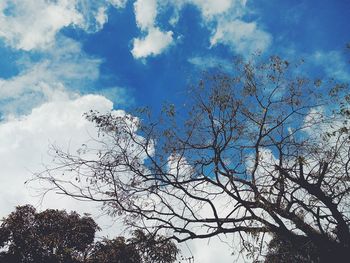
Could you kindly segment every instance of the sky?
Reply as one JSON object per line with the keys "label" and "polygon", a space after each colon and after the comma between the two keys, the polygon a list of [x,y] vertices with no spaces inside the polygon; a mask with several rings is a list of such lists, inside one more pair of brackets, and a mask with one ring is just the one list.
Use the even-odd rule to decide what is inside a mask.
{"label": "sky", "polygon": [[[113,110],[129,111],[137,106],[148,106],[156,112],[166,103],[181,104],[187,87],[197,82],[203,71],[218,68],[230,72],[234,56],[240,56],[247,59],[255,52],[261,52],[262,56],[277,55],[289,60],[304,59],[312,69],[313,74],[335,78],[340,81],[350,81],[349,55],[345,49],[346,43],[350,43],[350,1],[342,0],[331,1],[327,0],[312,1],[292,0],[288,1],[270,0],[106,0],[0,0],[0,210],[0,217],[5,216],[12,211],[16,205],[30,203],[41,209],[50,207],[90,213],[96,216],[100,214],[97,204],[75,202],[70,199],[50,193],[42,201],[33,188],[23,184],[53,159],[48,152],[49,146],[53,144],[73,151],[96,134],[96,128],[81,116],[92,108],[104,113]],[[190,243],[191,250],[198,262],[232,262],[232,249],[224,243],[215,240]],[[108,234],[120,228],[120,223],[111,224],[110,218],[99,216],[98,221]],[[191,254],[185,246],[183,254]],[[221,261],[216,260],[219,252]]]}

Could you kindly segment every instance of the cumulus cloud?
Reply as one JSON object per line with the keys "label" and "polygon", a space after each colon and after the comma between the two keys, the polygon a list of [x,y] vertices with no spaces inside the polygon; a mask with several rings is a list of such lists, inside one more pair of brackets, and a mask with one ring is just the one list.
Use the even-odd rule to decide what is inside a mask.
{"label": "cumulus cloud", "polygon": [[218,0],[214,1],[208,0],[191,0],[189,2],[197,6],[201,11],[203,16],[207,18],[208,19],[215,15],[223,13],[228,10],[233,6],[237,6],[237,3],[238,5],[240,1],[233,0]]}
{"label": "cumulus cloud", "polygon": [[[198,240],[192,241],[189,245],[194,256],[194,262],[209,263],[215,262],[226,263],[230,263],[234,262],[239,263],[247,263],[246,259],[239,255],[238,254],[239,242],[239,238],[233,239],[231,235],[222,235],[215,237],[208,240]],[[185,247],[181,250],[187,252]]]}
{"label": "cumulus cloud", "polygon": [[133,48],[131,52],[135,58],[145,58],[149,56],[155,56],[160,54],[171,44],[173,40],[171,31],[167,32],[163,32],[161,31],[157,28],[153,28],[148,31],[147,35],[143,38],[135,38],[133,42]]}
{"label": "cumulus cloud", "polygon": [[118,8],[122,8],[125,7],[125,6],[128,1],[129,0],[110,0],[107,2],[109,2],[114,6]]}
{"label": "cumulus cloud", "polygon": [[[138,37],[133,40],[132,53],[136,59],[162,54],[174,41],[172,31],[166,31],[162,29],[165,25],[158,25],[157,14],[168,9],[164,6],[173,8],[179,18],[180,10],[186,5],[195,5],[201,13],[204,24],[212,32],[210,40],[212,46],[221,43],[231,47],[236,53],[246,53],[256,49],[265,50],[271,42],[271,36],[258,26],[256,22],[244,22],[243,17],[249,10],[246,5],[246,0],[178,0],[162,2],[155,0],[137,0],[134,4],[136,23],[144,37]],[[95,32],[101,30],[108,19],[107,11],[110,6],[121,8],[125,7],[127,0],[111,0],[107,1],[101,0],[92,1],[78,0],[59,0],[55,1],[35,0],[5,0],[0,5],[0,35],[9,46],[26,51],[48,49],[53,47],[57,33],[63,28],[70,26],[80,28],[88,32]],[[171,17],[172,25],[178,20]]]}
{"label": "cumulus cloud", "polygon": [[102,28],[104,24],[108,21],[108,17],[106,13],[107,9],[106,7],[102,7],[98,8],[96,16],[97,27],[100,28]]}
{"label": "cumulus cloud", "polygon": [[19,74],[9,79],[0,79],[0,109],[3,115],[14,111],[25,112],[45,101],[49,101],[58,96],[62,96],[69,88],[75,94],[74,87],[78,86],[80,87],[86,85],[90,82],[96,80],[99,76],[99,67],[101,60],[89,56],[82,52],[80,44],[70,39],[62,37],[55,43],[55,48],[46,53],[40,61],[35,61],[24,59],[17,62],[21,70]]}
{"label": "cumulus cloud", "polygon": [[205,22],[213,22],[210,20],[215,20],[215,17],[227,13],[230,9],[230,15],[236,17],[238,13],[242,13],[242,11],[246,1],[226,0],[218,0],[214,1],[210,0],[169,0],[163,2],[167,3],[162,5],[164,6],[168,5],[174,7],[174,12],[172,16],[169,21],[171,25],[175,26],[178,21],[180,17],[180,13],[183,7],[187,5],[191,5],[196,7],[200,12],[202,17]]}
{"label": "cumulus cloud", "polygon": [[332,51],[326,52],[318,51],[311,55],[311,59],[315,64],[324,68],[326,74],[330,77],[337,79],[337,80],[346,82],[350,81],[349,64],[342,55],[339,51]]}
{"label": "cumulus cloud", "polygon": [[[42,163],[50,163],[51,157],[47,154],[48,146],[52,143],[74,151],[93,136],[96,136],[97,130],[92,123],[88,122],[82,115],[83,113],[93,109],[103,112],[112,110],[112,102],[102,96],[92,95],[88,95],[69,100],[68,96],[45,103],[38,107],[33,109],[32,113],[20,117],[16,117],[0,123],[0,156],[2,180],[0,187],[0,214],[4,216],[13,210],[15,206],[30,203],[38,205],[40,199],[36,196],[34,191],[24,185],[25,181],[31,178],[33,172],[37,172],[43,169]],[[77,202],[70,198],[63,197],[52,193],[43,200],[42,209],[53,208],[75,210],[81,213],[86,212],[98,215],[101,214],[94,204],[88,203]],[[100,219],[101,224],[107,224],[109,219]]]}
{"label": "cumulus cloud", "polygon": [[189,58],[187,61],[199,69],[203,71],[212,68],[220,68],[220,69],[228,72],[232,71],[233,63],[229,60],[228,60],[215,56],[196,56]]}
{"label": "cumulus cloud", "polygon": [[137,0],[134,4],[134,9],[136,21],[137,25],[140,29],[145,35],[144,37],[140,38],[133,38],[133,47],[131,52],[135,59],[145,58],[149,56],[155,56],[160,54],[166,50],[170,46],[173,41],[173,32],[169,31],[163,32],[160,28],[156,26],[156,22],[157,10],[158,9],[156,0]]}
{"label": "cumulus cloud", "polygon": [[71,26],[81,28],[89,32],[100,30],[107,21],[107,16],[106,11],[109,6],[113,6],[117,8],[121,8],[125,6],[127,0],[99,0],[91,2],[83,0],[59,0],[55,1],[37,0],[3,0],[0,5],[0,35],[5,41],[9,45],[14,48],[27,51],[51,48],[55,41],[56,34],[64,27]]}
{"label": "cumulus cloud", "polygon": [[210,40],[211,46],[214,46],[220,43],[227,45],[234,51],[237,53],[250,55],[256,51],[263,51],[268,48],[270,44],[272,39],[270,35],[264,31],[258,28],[256,22],[245,22],[241,20],[235,20],[231,21],[224,19],[218,21],[218,24],[213,35]]}
{"label": "cumulus cloud", "polygon": [[83,18],[75,8],[74,1],[63,0],[52,2],[41,0],[6,0],[0,7],[0,23],[1,27],[0,32],[0,36],[3,37],[8,44],[18,49],[29,50],[46,47],[52,43],[57,32],[62,28],[69,25],[81,25]]}
{"label": "cumulus cloud", "polygon": [[211,47],[220,44],[228,46],[233,52],[247,56],[256,51],[263,51],[268,48],[272,41],[272,36],[267,32],[255,21],[246,22],[244,18],[245,15],[251,12],[246,0],[220,0],[216,1],[204,0],[176,0],[167,2],[175,8],[174,15],[170,20],[170,24],[176,24],[180,16],[181,10],[185,5],[193,5],[198,9],[201,15],[203,23],[203,26],[207,27],[211,33],[210,38]]}
{"label": "cumulus cloud", "polygon": [[204,22],[207,26],[211,30],[212,34],[210,38],[211,47],[212,47],[220,43],[229,46],[231,50],[239,54],[250,55],[256,51],[264,51],[270,45],[272,38],[269,33],[266,32],[258,26],[257,22],[244,22],[244,15],[250,12],[246,4],[247,0],[221,0],[217,1],[201,0],[191,0],[190,2],[196,6],[200,10]]}
{"label": "cumulus cloud", "polygon": [[156,0],[138,0],[134,5],[134,10],[135,14],[136,22],[139,28],[143,30],[148,30],[146,29],[151,28],[154,26],[155,20],[157,13],[157,4]]}

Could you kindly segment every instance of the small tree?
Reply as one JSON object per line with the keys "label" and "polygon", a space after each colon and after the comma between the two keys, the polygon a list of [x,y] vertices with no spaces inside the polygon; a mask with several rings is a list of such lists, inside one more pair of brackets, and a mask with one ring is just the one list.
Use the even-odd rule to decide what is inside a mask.
{"label": "small tree", "polygon": [[294,244],[299,244],[301,240],[312,244],[323,262],[349,255],[350,247],[349,216],[349,165],[350,161],[348,127],[344,115],[339,115],[339,105],[345,113],[348,103],[341,100],[347,91],[347,85],[317,79],[312,80],[301,74],[299,69],[278,57],[273,57],[266,63],[237,61],[233,76],[213,71],[195,87],[190,90],[185,109],[177,109],[172,105],[166,106],[160,118],[153,119],[147,110],[140,110],[138,118],[120,112],[108,114],[90,112],[85,116],[100,129],[100,137],[95,139],[101,147],[88,148],[75,155],[53,148],[58,167],[41,172],[37,177],[51,183],[52,188],[74,197],[101,202],[110,213],[124,216],[126,224],[137,227],[169,232],[176,241],[183,241],[198,238],[208,238],[222,234],[235,233],[241,236],[243,249],[250,251],[254,258],[261,252],[264,233],[270,233],[282,240],[288,240]]}
{"label": "small tree", "polygon": [[36,212],[35,208],[29,205],[18,206],[14,212],[4,219],[0,227],[0,247],[3,251],[0,254],[0,262],[7,263],[171,263],[175,262],[177,255],[179,251],[175,244],[161,236],[156,236],[148,235],[140,231],[135,231],[130,239],[122,237],[117,237],[111,240],[107,239],[103,239],[103,241],[94,242],[95,237],[95,233],[99,228],[91,217],[81,216],[75,212],[68,213],[63,210],[57,210],[49,209],[39,213]]}
{"label": "small tree", "polygon": [[39,213],[36,212],[35,208],[29,205],[17,207],[15,212],[12,212],[7,218],[3,219],[0,229],[0,245],[5,251],[1,253],[0,262],[31,262],[35,263],[46,262],[78,262],[78,260],[89,246],[93,243],[95,237],[95,233],[99,228],[92,218],[88,217],[80,217],[77,213],[73,212],[69,214],[64,211],[50,209]]}
{"label": "small tree", "polygon": [[149,234],[148,235],[143,232],[138,230],[133,232],[133,234],[131,238],[127,240],[123,237],[118,237],[112,240],[105,239],[105,240],[96,243],[89,254],[88,261],[90,263],[171,263],[176,261],[176,258],[179,251],[173,242],[170,241],[161,236],[153,236]]}
{"label": "small tree", "polygon": [[96,243],[92,248],[89,254],[87,261],[89,263],[133,263],[142,262],[141,258],[139,253],[135,247],[127,243],[124,237],[118,237],[112,240],[106,239],[102,241]]}
{"label": "small tree", "polygon": [[286,262],[291,263],[313,263],[320,262],[320,256],[314,244],[310,242],[310,240],[302,236],[292,241],[275,236],[270,242],[268,247],[268,251],[264,262],[269,263],[282,263]]}

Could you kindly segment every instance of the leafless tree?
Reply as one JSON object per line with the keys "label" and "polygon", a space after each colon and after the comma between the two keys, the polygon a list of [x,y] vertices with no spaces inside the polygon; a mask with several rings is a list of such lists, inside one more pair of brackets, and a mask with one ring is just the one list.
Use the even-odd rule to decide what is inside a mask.
{"label": "leafless tree", "polygon": [[348,86],[330,81],[312,80],[306,77],[298,65],[292,64],[277,57],[271,57],[266,63],[252,61],[247,63],[239,60],[234,64],[232,74],[209,72],[198,85],[188,90],[185,106],[178,109],[173,105],[167,105],[159,118],[153,118],[146,108],[132,115],[121,113],[100,114],[96,112],[90,112],[85,116],[99,128],[100,134],[94,141],[94,146],[85,146],[84,151],[76,154],[68,153],[54,146],[56,166],[36,175],[38,179],[50,182],[51,188],[76,198],[100,202],[108,212],[123,216],[127,225],[157,231],[166,231],[178,242],[199,238],[208,238],[222,234],[235,233],[241,237],[241,247],[251,252],[254,258],[261,252],[264,233],[270,233],[284,239],[311,242],[324,262],[329,262],[349,255],[350,248],[349,215],[349,173],[350,153],[346,114],[337,114],[347,110],[346,100],[342,101]]}

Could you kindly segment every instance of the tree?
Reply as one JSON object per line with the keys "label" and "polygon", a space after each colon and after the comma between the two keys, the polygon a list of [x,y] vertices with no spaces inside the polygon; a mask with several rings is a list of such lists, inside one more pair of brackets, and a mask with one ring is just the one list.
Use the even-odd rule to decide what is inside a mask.
{"label": "tree", "polygon": [[3,219],[0,229],[0,245],[5,251],[1,253],[0,262],[34,262],[38,263],[43,262],[78,262],[78,260],[89,246],[94,242],[95,232],[99,229],[97,225],[91,217],[81,217],[77,213],[73,212],[69,214],[65,211],[49,209],[39,213],[36,212],[35,208],[29,205],[19,206],[7,218]]}
{"label": "tree", "polygon": [[100,242],[97,242],[89,254],[88,261],[90,263],[170,263],[175,262],[177,255],[179,251],[173,242],[170,241],[161,236],[153,236],[149,234],[148,235],[141,231],[134,231],[132,236],[133,237],[127,240],[123,237],[118,237],[112,240],[106,239]]}
{"label": "tree", "polygon": [[118,237],[112,240],[106,239],[102,241],[96,243],[90,252],[87,262],[92,263],[134,263],[141,262],[141,258],[139,253],[134,246],[127,243],[124,237]]}
{"label": "tree", "polygon": [[123,216],[128,225],[150,230],[168,232],[174,240],[181,241],[198,238],[208,238],[222,234],[237,233],[242,239],[241,245],[255,259],[263,250],[265,232],[272,234],[280,240],[289,240],[293,245],[301,242],[312,243],[321,262],[338,261],[349,256],[350,247],[349,214],[349,168],[350,158],[347,116],[349,98],[347,85],[330,80],[310,79],[296,65],[272,56],[265,64],[258,61],[245,62],[238,60],[231,75],[219,72],[210,72],[197,86],[190,89],[186,107],[178,109],[173,105],[166,106],[160,118],[153,118],[147,109],[139,110],[136,117],[120,112],[105,114],[91,111],[85,116],[99,128],[100,136],[95,141],[99,146],[88,147],[76,154],[68,153],[53,146],[57,166],[36,175],[38,179],[48,181],[51,187],[73,197],[100,202],[111,213]]}
{"label": "tree", "polygon": [[291,241],[286,239],[282,239],[277,236],[270,241],[267,254],[265,260],[266,263],[282,263],[286,262],[291,263],[311,263],[320,262],[320,256],[314,244],[310,242],[307,238],[301,236],[298,240]]}
{"label": "tree", "polygon": [[63,210],[59,210],[49,209],[39,213],[36,212],[35,208],[29,205],[19,206],[8,217],[4,219],[0,227],[0,246],[3,250],[0,254],[0,262],[9,263],[83,263],[170,263],[175,262],[177,255],[179,251],[174,243],[161,236],[154,236],[146,234],[141,231],[135,231],[130,239],[126,239],[123,237],[117,237],[111,240],[107,239],[103,239],[103,241],[94,242],[96,231],[100,229],[91,217],[81,216],[75,212],[68,213]]}

